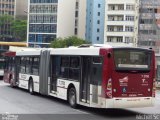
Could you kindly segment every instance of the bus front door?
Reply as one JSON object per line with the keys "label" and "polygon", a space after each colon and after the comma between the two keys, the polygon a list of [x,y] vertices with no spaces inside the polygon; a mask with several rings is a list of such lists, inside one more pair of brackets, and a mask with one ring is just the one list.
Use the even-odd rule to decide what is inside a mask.
{"label": "bus front door", "polygon": [[89,103],[90,88],[90,83],[89,85],[90,81],[90,76],[91,72],[90,74],[91,62],[91,57],[82,57],[81,61],[82,59],[82,74],[80,84],[80,92],[81,90],[80,95],[80,101],[82,102]]}

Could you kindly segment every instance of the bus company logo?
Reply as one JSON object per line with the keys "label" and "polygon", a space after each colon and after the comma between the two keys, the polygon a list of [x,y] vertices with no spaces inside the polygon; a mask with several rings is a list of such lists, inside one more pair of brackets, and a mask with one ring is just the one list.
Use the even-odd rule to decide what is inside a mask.
{"label": "bus company logo", "polygon": [[107,90],[111,91],[112,89],[112,82],[111,77],[108,81],[107,86]]}
{"label": "bus company logo", "polygon": [[107,85],[107,89],[106,94],[109,98],[112,98],[112,81],[111,77],[108,81]]}
{"label": "bus company logo", "polygon": [[128,76],[125,77],[121,79],[119,79],[120,86],[128,86]]}
{"label": "bus company logo", "polygon": [[149,84],[148,85],[148,80],[144,79],[142,79],[142,86],[148,86]]}

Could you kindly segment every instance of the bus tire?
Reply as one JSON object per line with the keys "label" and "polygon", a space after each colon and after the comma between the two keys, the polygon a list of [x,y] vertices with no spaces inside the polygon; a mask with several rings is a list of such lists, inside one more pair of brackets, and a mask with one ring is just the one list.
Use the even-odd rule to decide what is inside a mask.
{"label": "bus tire", "polygon": [[28,89],[30,94],[33,95],[34,93],[34,87],[33,80],[31,78],[29,81]]}
{"label": "bus tire", "polygon": [[72,108],[76,108],[77,107],[77,103],[76,99],[77,101],[76,96],[76,91],[74,87],[72,87],[69,89],[68,96],[68,101],[69,103]]}

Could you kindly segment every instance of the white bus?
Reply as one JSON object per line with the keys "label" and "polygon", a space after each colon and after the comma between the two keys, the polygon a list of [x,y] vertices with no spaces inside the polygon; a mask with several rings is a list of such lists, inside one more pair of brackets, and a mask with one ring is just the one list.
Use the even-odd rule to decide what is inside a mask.
{"label": "white bus", "polygon": [[35,92],[45,95],[53,96],[61,99],[68,100],[71,107],[75,108],[77,104],[86,106],[90,107],[103,108],[116,108],[139,107],[145,107],[154,105],[155,92],[155,58],[154,51],[148,49],[134,48],[129,48],[96,47],[92,47],[94,46],[86,48],[66,48],[52,49],[29,51],[24,51],[16,52],[15,67],[15,72],[12,79],[12,85],[15,85],[21,88],[28,89],[31,94]]}

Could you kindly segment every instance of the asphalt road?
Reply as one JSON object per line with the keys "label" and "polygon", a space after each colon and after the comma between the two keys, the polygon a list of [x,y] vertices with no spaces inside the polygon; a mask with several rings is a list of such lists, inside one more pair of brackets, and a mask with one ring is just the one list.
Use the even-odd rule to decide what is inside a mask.
{"label": "asphalt road", "polygon": [[111,120],[109,119],[118,120],[135,120],[139,119],[141,120],[143,119],[147,120],[154,119],[158,119],[160,120],[160,90],[157,90],[156,95],[156,104],[154,107],[140,108],[120,109],[96,109],[84,107],[81,106],[77,109],[73,109],[69,106],[67,102],[56,98],[43,96],[38,94],[34,95],[31,95],[25,90],[17,88],[12,88],[8,85],[0,81],[0,120]]}

